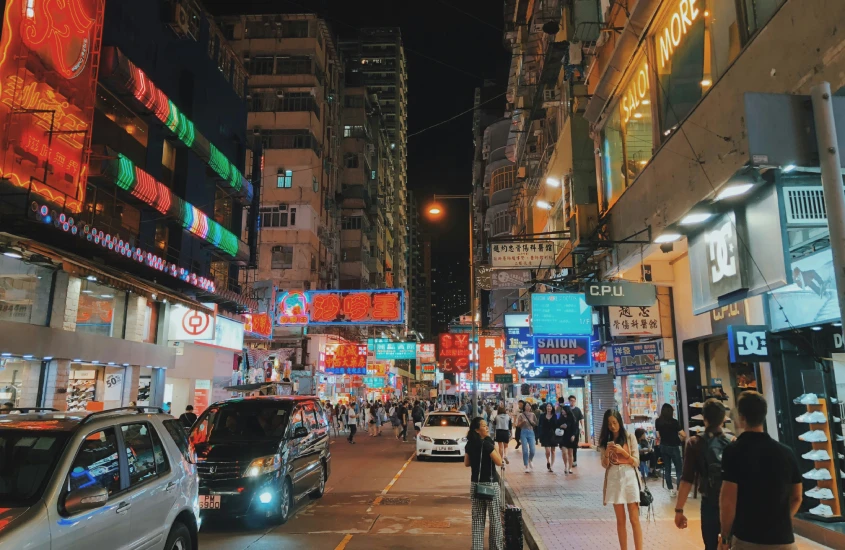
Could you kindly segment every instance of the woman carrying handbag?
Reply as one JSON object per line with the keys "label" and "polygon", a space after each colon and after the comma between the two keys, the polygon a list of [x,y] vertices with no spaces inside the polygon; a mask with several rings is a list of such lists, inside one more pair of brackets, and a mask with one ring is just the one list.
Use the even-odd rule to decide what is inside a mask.
{"label": "woman carrying handbag", "polygon": [[601,464],[606,470],[604,482],[603,501],[605,505],[612,504],[615,512],[617,533],[621,550],[627,550],[626,510],[632,528],[635,550],[642,550],[642,530],[639,518],[639,508],[641,500],[646,497],[641,496],[641,486],[638,473],[639,459],[639,449],[633,434],[626,433],[620,413],[615,410],[607,410],[604,416],[599,438],[599,446],[601,453]]}
{"label": "woman carrying handbag", "polygon": [[490,521],[489,550],[504,550],[504,538],[501,512],[502,508],[502,500],[496,466],[502,467],[502,460],[495,448],[495,444],[489,436],[489,429],[485,420],[477,416],[471,422],[467,436],[468,440],[465,448],[464,465],[471,468],[472,550],[484,550],[483,542],[485,523],[488,516]]}

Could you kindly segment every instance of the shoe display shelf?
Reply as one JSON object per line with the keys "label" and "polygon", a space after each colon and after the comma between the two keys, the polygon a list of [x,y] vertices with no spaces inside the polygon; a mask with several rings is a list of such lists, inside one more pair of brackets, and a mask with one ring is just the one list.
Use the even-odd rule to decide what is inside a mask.
{"label": "shoe display shelf", "polygon": [[805,491],[805,498],[815,498],[822,505],[826,505],[831,509],[832,515],[828,516],[807,512],[807,516],[816,521],[827,522],[839,522],[843,521],[840,503],[837,493],[837,478],[839,474],[835,466],[836,449],[842,444],[837,442],[836,433],[830,428],[827,402],[825,398],[819,397],[817,404],[806,404],[808,415],[819,411],[824,417],[824,422],[798,423],[800,429],[805,428],[810,431],[819,431],[824,432],[826,441],[807,442],[812,446],[812,451],[824,450],[831,459],[822,461],[814,460],[814,470],[826,470],[830,475],[830,479],[822,479],[814,480],[818,489],[829,489],[834,498],[829,499],[807,496]]}

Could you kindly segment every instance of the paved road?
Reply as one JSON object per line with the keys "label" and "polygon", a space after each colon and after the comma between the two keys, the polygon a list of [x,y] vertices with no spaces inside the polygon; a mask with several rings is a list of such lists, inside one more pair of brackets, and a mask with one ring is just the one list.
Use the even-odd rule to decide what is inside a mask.
{"label": "paved road", "polygon": [[372,438],[359,432],[355,445],[349,445],[342,436],[332,442],[332,475],[328,481],[326,493],[322,499],[302,501],[295,516],[286,525],[257,529],[234,523],[222,525],[204,525],[199,540],[201,550],[278,549],[346,550],[415,549],[436,546],[438,550],[469,549],[471,536],[469,489],[469,471],[458,461],[418,462],[412,458],[415,444],[398,442],[386,430],[383,437]]}

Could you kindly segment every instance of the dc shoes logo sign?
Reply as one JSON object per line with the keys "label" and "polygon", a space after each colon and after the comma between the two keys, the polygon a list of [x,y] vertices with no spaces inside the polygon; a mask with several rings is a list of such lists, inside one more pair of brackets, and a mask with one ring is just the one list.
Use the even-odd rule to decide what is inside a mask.
{"label": "dc shoes logo sign", "polygon": [[708,246],[708,257],[710,265],[710,273],[712,283],[717,283],[725,277],[732,277],[737,275],[737,266],[735,246],[735,237],[731,220],[729,218],[723,225],[705,234],[705,240]]}
{"label": "dc shoes logo sign", "polygon": [[768,354],[766,335],[766,331],[753,332],[737,331],[737,348],[739,355],[746,356],[754,355],[761,356],[767,356]]}

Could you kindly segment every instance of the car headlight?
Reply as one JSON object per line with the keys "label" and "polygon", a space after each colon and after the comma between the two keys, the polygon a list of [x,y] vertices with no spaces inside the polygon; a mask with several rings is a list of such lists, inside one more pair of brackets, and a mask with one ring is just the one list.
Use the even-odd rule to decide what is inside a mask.
{"label": "car headlight", "polygon": [[430,437],[422,435],[421,436],[420,434],[419,439],[426,442],[432,442],[432,440]]}
{"label": "car headlight", "polygon": [[466,437],[464,437],[460,439],[461,444],[462,443],[466,443],[468,440],[468,438]]}
{"label": "car headlight", "polygon": [[252,461],[244,474],[244,477],[256,477],[276,471],[280,470],[281,465],[280,454],[276,454],[274,455],[257,458]]}

